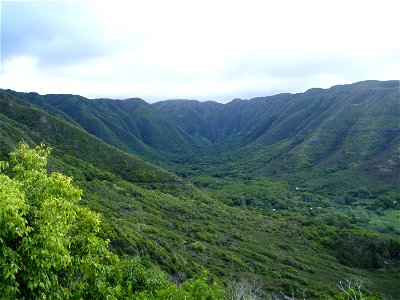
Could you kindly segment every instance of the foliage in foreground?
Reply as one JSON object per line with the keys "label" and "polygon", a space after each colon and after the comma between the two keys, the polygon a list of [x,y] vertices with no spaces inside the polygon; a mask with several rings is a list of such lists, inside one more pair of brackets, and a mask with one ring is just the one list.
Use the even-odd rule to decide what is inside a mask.
{"label": "foliage in foreground", "polygon": [[51,150],[42,145],[31,150],[26,143],[21,142],[18,149],[10,154],[10,162],[0,162],[0,292],[5,298],[54,299],[80,298],[89,299],[137,298],[148,299],[163,299],[167,298],[178,299],[220,299],[224,297],[224,291],[214,284],[209,284],[206,276],[185,282],[180,289],[165,279],[165,274],[157,267],[145,267],[138,258],[121,260],[108,250],[108,242],[99,237],[100,227],[100,216],[78,205],[82,192],[71,184],[72,179],[56,172],[48,176],[46,168],[47,158]]}
{"label": "foliage in foreground", "polygon": [[[173,162],[177,166],[171,169],[189,182],[184,181],[168,172],[108,145],[83,130],[69,118],[64,119],[56,109],[40,108],[2,90],[0,94],[0,159],[5,160],[22,138],[32,145],[43,142],[53,148],[47,167],[49,173],[57,171],[74,178],[73,184],[84,190],[80,204],[101,215],[101,237],[110,240],[108,249],[121,256],[140,256],[143,264],[149,261],[157,264],[177,282],[182,282],[197,275],[204,268],[210,271],[211,278],[228,285],[231,280],[256,280],[262,283],[261,291],[265,296],[271,292],[299,296],[307,289],[306,299],[322,299],[326,294],[330,300],[337,291],[337,282],[347,278],[360,277],[371,291],[381,293],[390,299],[400,298],[398,259],[390,254],[399,253],[398,206],[382,211],[374,207],[378,199],[387,195],[386,188],[374,181],[377,190],[366,189],[366,185],[353,185],[354,191],[340,195],[324,194],[311,179],[315,173],[313,167],[302,173],[301,184],[292,179],[294,175],[287,171],[285,180],[265,178],[268,174],[257,172],[257,164],[265,161],[250,148],[245,147],[244,151],[223,152],[209,157],[202,156],[189,159],[177,155]],[[393,251],[385,251],[389,239],[395,239]],[[279,148],[267,153],[276,155],[287,148]],[[400,200],[396,196],[383,204]],[[346,240],[350,240],[354,246],[347,247]],[[378,236],[369,234],[378,229]],[[330,179],[337,177],[329,172]],[[365,257],[363,249],[369,250]]]}

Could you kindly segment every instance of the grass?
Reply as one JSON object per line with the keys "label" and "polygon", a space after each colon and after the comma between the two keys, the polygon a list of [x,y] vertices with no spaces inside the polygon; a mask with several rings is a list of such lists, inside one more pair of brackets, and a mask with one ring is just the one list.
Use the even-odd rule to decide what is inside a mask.
{"label": "grass", "polygon": [[[336,173],[339,184],[352,176],[330,170],[328,178],[322,169],[299,170],[282,176],[272,174],[270,170],[278,170],[279,164],[268,169],[266,164],[285,154],[291,144],[287,139],[268,149],[249,147],[205,157],[180,158],[180,164],[168,165],[184,179],[105,143],[64,118],[52,114],[4,92],[0,96],[0,134],[2,158],[23,138],[32,144],[43,141],[54,149],[48,170],[56,170],[75,178],[73,183],[84,190],[82,204],[100,213],[103,219],[103,234],[110,242],[112,250],[121,255],[140,255],[143,259],[156,262],[178,282],[208,269],[212,277],[223,284],[242,279],[255,280],[260,283],[265,294],[269,291],[294,291],[298,296],[307,288],[309,298],[333,297],[339,280],[358,277],[364,280],[369,290],[394,297],[400,297],[399,282],[399,234],[389,228],[397,221],[397,209],[379,210],[380,204],[365,217],[370,210],[356,202],[357,197],[371,191],[362,187],[355,189],[347,188],[341,195],[329,194],[318,186],[322,181],[329,186]],[[387,196],[366,204],[382,203],[394,196],[387,191],[376,192]],[[312,189],[300,183],[311,181]],[[301,165],[308,165],[307,160],[301,160]]]}
{"label": "grass", "polygon": [[400,236],[400,209],[391,209],[381,210],[375,211],[366,209],[362,206],[356,206],[351,212],[366,226],[370,228],[386,234],[390,234]]}

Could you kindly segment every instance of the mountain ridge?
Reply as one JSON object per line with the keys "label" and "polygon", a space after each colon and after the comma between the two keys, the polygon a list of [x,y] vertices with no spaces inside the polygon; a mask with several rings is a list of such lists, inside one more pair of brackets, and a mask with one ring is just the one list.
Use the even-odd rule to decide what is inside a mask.
{"label": "mountain ridge", "polygon": [[215,161],[223,156],[230,157],[237,167],[251,174],[295,180],[300,184],[299,178],[311,169],[329,181],[316,185],[316,190],[327,184],[336,185],[335,178],[342,182],[343,177],[353,177],[351,185],[355,188],[359,185],[371,188],[377,179],[380,185],[393,186],[399,179],[400,162],[396,148],[399,144],[399,80],[381,81],[370,80],[347,85],[337,85],[327,89],[312,88],[303,93],[282,93],[274,96],[258,97],[247,100],[235,99],[226,104],[210,101],[202,102],[195,100],[170,100],[149,104],[137,97],[123,100],[99,99],[89,99],[74,95],[39,95],[35,93],[9,92],[53,113],[78,126],[108,143],[124,151],[135,154],[173,171],[183,162],[197,160]]}
{"label": "mountain ridge", "polygon": [[139,154],[147,158],[151,158],[156,161],[158,160],[161,152],[166,156],[169,152],[178,154],[187,151],[194,151],[194,148],[202,148],[203,145],[184,132],[164,117],[148,103],[139,98],[131,98],[123,100],[100,99],[88,99],[81,96],[64,94],[60,95],[56,94],[50,94],[42,96],[37,94],[27,93],[11,92],[15,95],[29,102],[33,103],[53,112],[57,112],[69,121],[71,120],[90,133],[111,144],[127,152]]}
{"label": "mountain ridge", "polygon": [[[273,96],[255,98],[250,100],[238,100],[218,106],[218,110],[202,115],[202,127],[194,127],[191,121],[200,117],[192,114],[196,111],[188,105],[202,106],[201,102],[163,102],[153,104],[165,115],[182,127],[187,133],[209,139],[215,146],[219,153],[218,160],[229,154],[233,162],[236,157],[247,156],[235,165],[240,168],[246,168],[247,172],[273,176],[286,173],[294,175],[291,179],[302,176],[304,172],[317,169],[320,176],[334,180],[335,174],[345,171],[346,176],[360,178],[352,183],[354,188],[359,185],[372,187],[374,182],[384,185],[388,182],[392,187],[399,179],[399,157],[396,150],[399,145],[399,122],[400,118],[399,99],[399,81],[366,81],[350,85],[334,86],[328,89],[310,89],[304,93],[292,94],[281,94]],[[257,157],[258,163],[250,158]],[[371,173],[381,174],[381,178]],[[324,170],[329,170],[329,174]]]}
{"label": "mountain ridge", "polygon": [[[108,100],[93,101],[73,111],[71,95],[62,103],[68,107],[61,110],[33,93],[34,101],[19,96],[14,92],[0,90],[0,160],[22,140],[34,145],[42,142],[53,148],[53,155],[49,160],[49,171],[57,171],[74,177],[74,183],[84,190],[81,204],[101,213],[103,222],[102,236],[110,240],[111,250],[122,255],[137,255],[160,265],[177,283],[208,268],[213,278],[226,285],[233,280],[253,280],[259,283],[265,297],[268,291],[295,292],[298,296],[307,289],[307,298],[333,297],[337,281],[355,276],[363,278],[371,291],[398,298],[398,269],[400,255],[399,232],[396,226],[396,201],[400,200],[392,176],[399,168],[395,157],[391,166],[383,165],[384,173],[376,173],[367,185],[363,181],[368,171],[391,159],[398,146],[398,131],[388,132],[387,152],[373,145],[386,145],[367,130],[367,124],[380,139],[383,135],[375,129],[385,125],[388,129],[397,119],[396,94],[379,91],[374,88],[363,96],[352,91],[354,105],[345,106],[324,125],[322,132],[314,131],[314,125],[328,119],[323,114],[337,98],[332,96],[324,106],[318,91],[311,91],[316,99],[307,97],[282,108],[279,101],[287,100],[287,95],[277,96],[271,112],[284,112],[253,122],[248,119],[254,112],[263,116],[260,104],[244,111],[245,101],[236,101],[224,110],[237,112],[235,116],[225,116],[229,126],[215,133],[214,137],[224,138],[217,144],[208,143],[200,137],[185,138],[190,134],[179,135],[188,142],[198,138],[207,148],[207,152],[192,146],[187,153],[168,151],[168,146],[157,152],[151,143],[145,144],[170,171],[163,169],[107,143],[84,128],[71,114],[82,114],[90,124],[101,124],[98,129],[112,130],[111,118],[96,107],[104,105],[124,114]],[[338,124],[357,136],[367,133],[365,148],[365,154],[359,155],[362,163],[358,174],[356,165],[343,169],[333,164],[341,157],[329,150],[322,166],[307,160],[307,150],[315,157],[314,141],[328,139]],[[140,113],[145,120],[153,121],[151,117],[161,115],[146,106]],[[178,127],[177,122],[171,120],[166,123],[173,127],[157,127],[149,133],[162,133],[165,129]],[[345,151],[353,150],[345,142],[348,136],[338,135],[338,145],[346,145]],[[379,117],[363,113],[373,111],[385,104]],[[356,113],[364,118],[354,124],[348,120]],[[346,191],[340,196],[333,183]],[[118,128],[124,128],[124,120],[118,120]],[[236,115],[244,119],[234,124]],[[289,128],[302,129],[293,134]],[[214,109],[222,106],[208,103]],[[271,145],[271,136],[278,140]],[[137,137],[143,137],[138,127]],[[133,100],[130,104],[144,105]],[[327,185],[327,194],[322,188]],[[373,190],[375,184],[380,190]]]}

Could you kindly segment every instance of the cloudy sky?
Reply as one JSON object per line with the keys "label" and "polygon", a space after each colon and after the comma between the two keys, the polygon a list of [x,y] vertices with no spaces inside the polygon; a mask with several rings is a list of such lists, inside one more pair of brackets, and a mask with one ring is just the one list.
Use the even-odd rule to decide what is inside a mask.
{"label": "cloudy sky", "polygon": [[0,87],[21,91],[34,91],[41,94],[54,93],[67,93],[78,94],[91,98],[105,97],[112,98],[140,97],[149,102],[175,98],[210,100],[226,102],[234,98],[246,99],[284,92],[301,92],[313,87],[326,87],[369,79],[387,80],[400,79],[399,46],[399,21],[400,4],[399,0],[359,1],[309,1],[203,0],[89,1],[7,1],[1,0],[1,68]]}

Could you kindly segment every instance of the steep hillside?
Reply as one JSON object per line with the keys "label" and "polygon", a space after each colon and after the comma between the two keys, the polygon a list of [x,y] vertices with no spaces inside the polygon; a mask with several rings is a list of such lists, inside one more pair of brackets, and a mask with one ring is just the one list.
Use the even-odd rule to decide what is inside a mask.
{"label": "steep hillside", "polygon": [[59,115],[69,121],[72,120],[90,133],[126,152],[135,153],[154,161],[163,160],[176,156],[183,155],[189,155],[204,148],[203,143],[199,142],[183,131],[144,101],[138,98],[123,100],[98,99],[92,100],[80,96],[72,95],[48,95],[42,96],[35,93],[18,93],[9,91],[17,96],[42,107],[50,113]]}
{"label": "steep hillside", "polygon": [[54,147],[54,151],[57,156],[69,158],[73,157],[76,161],[80,160],[91,164],[95,167],[104,170],[113,172],[128,180],[135,182],[178,182],[181,180],[172,174],[160,168],[150,164],[132,155],[126,153],[89,134],[81,128],[56,116],[50,114],[36,106],[18,98],[6,91],[0,91],[0,111],[1,125],[0,129],[1,137],[1,153],[3,156],[11,150],[16,147],[19,141],[23,139],[34,144],[44,142],[49,146]]}
{"label": "steep hillside", "polygon": [[139,99],[131,99],[120,101],[105,99],[90,100],[79,96],[67,95],[49,95],[41,96],[35,93],[25,93],[9,92],[30,102],[39,105],[48,112],[84,129],[106,142],[124,151],[138,154],[142,157],[184,175],[186,171],[181,168],[182,163],[190,166],[198,162],[214,164],[224,161],[250,175],[260,175],[288,180],[295,185],[305,185],[314,190],[322,190],[329,193],[343,193],[360,187],[371,190],[374,186],[390,190],[400,179],[400,164],[397,150],[400,142],[398,121],[400,117],[398,81],[365,81],[350,85],[336,86],[329,89],[311,89],[305,93],[280,95],[243,100],[236,99],[227,104],[189,100],[169,100],[150,105]]}
{"label": "steep hillside", "polygon": [[219,139],[219,129],[217,124],[210,122],[210,115],[219,111],[224,105],[216,102],[209,101],[205,102],[201,102],[194,100],[170,100],[154,103],[153,106],[169,118],[175,122],[186,132],[192,136],[202,139],[206,139],[214,144]]}
{"label": "steep hillside", "polygon": [[[328,179],[332,177],[355,177],[359,179],[358,184],[370,187],[375,186],[396,185],[399,181],[400,164],[398,151],[400,143],[399,127],[400,113],[398,84],[392,86],[375,88],[367,85],[355,86],[352,90],[348,87],[334,87],[319,101],[315,101],[308,106],[302,105],[303,109],[274,122],[269,129],[262,132],[253,143],[253,147],[260,148],[265,144],[271,147],[262,154],[260,149],[256,151],[264,158],[265,167],[269,169],[266,173],[276,172],[281,173],[295,173],[299,171],[308,172],[316,171],[321,172]],[[279,158],[271,158],[271,153],[275,153],[280,150]],[[313,94],[314,90],[304,95]]]}
{"label": "steep hillside", "polygon": [[[290,207],[277,211],[259,211],[240,206],[234,207],[212,200],[212,194],[198,189],[172,174],[109,145],[88,133],[73,120],[52,106],[45,110],[6,91],[0,91],[0,154],[2,158],[23,139],[32,144],[44,142],[53,148],[49,169],[60,171],[75,178],[73,183],[84,189],[83,204],[102,214],[103,220],[103,235],[110,240],[113,251],[123,255],[139,255],[146,259],[156,262],[178,282],[199,273],[202,269],[208,269],[213,277],[223,284],[237,279],[258,282],[262,296],[268,291],[284,291],[301,295],[305,288],[308,299],[336,294],[336,284],[341,280],[355,276],[362,278],[370,290],[396,296],[400,293],[396,287],[400,275],[396,271],[399,261],[398,256],[400,245],[395,239],[360,228],[355,220],[330,208],[312,213],[283,186],[262,180],[259,185],[267,189],[261,194],[276,192],[272,198],[282,207]],[[235,186],[227,192],[221,191],[221,196],[226,197],[243,187]],[[244,186],[250,187],[256,183],[248,179],[243,179]],[[357,247],[346,247],[350,243],[357,243]],[[324,230],[318,231],[320,224],[325,224]]]}
{"label": "steep hillside", "polygon": [[[385,82],[373,81],[365,81],[354,84],[339,86],[335,86],[329,89],[311,89],[304,93],[294,94],[282,94],[266,97],[260,97],[247,100],[236,99],[224,105],[214,102],[201,102],[190,100],[174,100],[162,101],[152,105],[159,110],[166,116],[175,122],[183,129],[192,135],[211,137],[210,141],[214,142],[222,141],[232,135],[246,136],[246,143],[256,140],[262,135],[268,133],[269,135],[264,137],[264,142],[271,144],[296,134],[310,124],[320,124],[323,120],[332,116],[338,108],[345,109],[344,105],[354,105],[363,106],[363,101],[375,101],[379,103],[396,100],[399,96],[399,81],[389,81]],[[310,127],[306,134],[316,127]],[[375,113],[382,113],[378,109]],[[386,97],[390,99],[380,99]],[[210,132],[215,133],[210,136]]]}
{"label": "steep hillside", "polygon": [[[370,189],[375,186],[393,188],[400,179],[400,163],[399,158],[400,132],[399,81],[382,82],[374,81],[367,81],[350,85],[336,86],[329,89],[312,89],[304,93],[296,94],[281,94],[276,96],[255,98],[247,101],[237,99],[225,105],[212,105],[212,109],[207,109],[211,104],[189,101],[170,101],[155,103],[155,107],[193,136],[207,138],[217,150],[215,154],[201,159],[202,164],[213,164],[223,161],[248,174],[256,174],[277,177],[283,177],[295,184],[305,184],[314,188],[332,192],[354,189],[360,186]],[[201,120],[200,125],[195,127],[188,120]]]}

